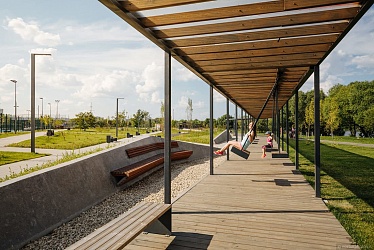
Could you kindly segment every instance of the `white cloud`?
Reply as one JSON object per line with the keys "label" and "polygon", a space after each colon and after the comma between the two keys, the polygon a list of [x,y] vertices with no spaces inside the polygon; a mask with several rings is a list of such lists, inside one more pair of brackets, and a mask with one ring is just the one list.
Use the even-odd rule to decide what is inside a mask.
{"label": "white cloud", "polygon": [[160,103],[162,100],[160,96],[163,89],[163,71],[164,67],[159,65],[157,65],[153,62],[152,64],[148,65],[147,65],[142,74],[142,76],[143,84],[137,84],[136,87],[136,92],[139,96],[140,99],[144,101],[149,101],[152,103]]}
{"label": "white cloud", "polygon": [[357,56],[352,59],[352,63],[359,69],[363,69],[366,68],[370,69],[374,68],[374,54],[369,55]]}
{"label": "white cloud", "polygon": [[9,19],[8,22],[8,27],[13,30],[16,34],[20,35],[24,40],[32,41],[40,45],[51,46],[55,46],[59,44],[60,42],[60,37],[58,34],[54,34],[40,30],[40,29],[37,23],[32,22],[28,23],[26,22],[21,18],[17,18],[13,19]]}
{"label": "white cloud", "polygon": [[81,98],[86,100],[91,98],[103,96],[111,96],[116,93],[117,97],[126,93],[131,93],[137,80],[137,76],[135,74],[128,71],[113,71],[111,74],[105,75],[96,74],[83,79],[81,81],[83,85],[80,90],[74,93],[73,96]]}

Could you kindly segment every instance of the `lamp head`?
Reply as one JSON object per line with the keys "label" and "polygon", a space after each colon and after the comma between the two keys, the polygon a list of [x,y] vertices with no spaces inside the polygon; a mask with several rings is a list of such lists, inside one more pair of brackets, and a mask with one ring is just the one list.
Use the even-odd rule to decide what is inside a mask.
{"label": "lamp head", "polygon": [[15,80],[9,80],[12,82],[17,83],[17,81]]}

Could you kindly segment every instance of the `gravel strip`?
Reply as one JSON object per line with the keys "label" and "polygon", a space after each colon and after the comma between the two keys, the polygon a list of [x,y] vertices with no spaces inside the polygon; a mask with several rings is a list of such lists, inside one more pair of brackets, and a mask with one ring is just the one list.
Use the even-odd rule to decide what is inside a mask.
{"label": "gravel strip", "polygon": [[[77,217],[53,230],[51,233],[36,240],[23,247],[22,249],[64,249],[120,215],[125,212],[138,203],[142,201],[146,201],[162,203],[164,196],[164,190],[163,169],[155,172],[149,176],[120,192],[116,193],[99,204],[87,210]],[[209,159],[206,158],[179,164],[172,164],[172,170],[171,174],[172,182],[172,199],[176,198],[191,187],[198,182],[209,173]],[[226,157],[218,157],[214,159],[214,167],[216,167],[225,161]]]}

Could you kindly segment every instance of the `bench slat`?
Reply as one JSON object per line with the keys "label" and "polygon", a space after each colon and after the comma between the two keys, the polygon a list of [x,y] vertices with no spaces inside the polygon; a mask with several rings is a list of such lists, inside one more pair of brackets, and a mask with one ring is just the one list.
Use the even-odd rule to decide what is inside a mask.
{"label": "bench slat", "polygon": [[120,249],[127,245],[128,244],[134,239],[142,232],[151,224],[167,211],[170,207],[172,205],[168,204],[158,204],[156,207],[149,211],[140,219],[130,227],[123,231],[118,232],[117,236],[115,237],[120,239],[118,240],[114,240],[114,243],[110,244],[106,244],[102,246],[105,249]]}
{"label": "bench slat", "polygon": [[142,232],[149,225],[165,213],[171,206],[171,204],[161,204],[146,202],[142,202],[131,209],[89,235],[67,248],[68,249],[119,249],[126,245]]}
{"label": "bench slat", "polygon": [[125,213],[122,217],[122,219],[113,225],[102,234],[94,239],[93,244],[89,247],[92,249],[109,249],[109,247],[117,242],[123,243],[130,242],[127,240],[134,238],[141,233],[141,229],[137,231],[133,230],[137,225],[149,217],[151,213],[157,211],[157,203],[147,205],[140,208],[142,209],[136,209],[130,214]]}
{"label": "bench slat", "polygon": [[[126,152],[129,158],[131,158],[157,150],[162,149],[164,148],[164,144],[163,142],[159,142],[157,143],[149,144],[132,148],[126,150]],[[178,142],[176,141],[172,141],[171,144],[171,148],[175,148],[179,147]]]}

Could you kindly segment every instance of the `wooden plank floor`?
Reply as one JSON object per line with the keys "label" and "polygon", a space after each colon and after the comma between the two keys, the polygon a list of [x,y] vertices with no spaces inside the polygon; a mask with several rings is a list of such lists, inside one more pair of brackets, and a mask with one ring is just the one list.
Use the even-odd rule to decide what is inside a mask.
{"label": "wooden plank floor", "polygon": [[288,158],[271,159],[271,152],[265,159],[261,159],[261,145],[265,143],[265,138],[260,136],[258,144],[250,145],[251,156],[248,160],[244,160],[231,153],[230,160],[215,169],[215,174],[206,177],[173,204],[172,226],[173,234],[169,236],[150,234],[141,234],[126,247],[126,249],[339,249],[350,248],[359,249],[352,245],[350,237],[340,224],[328,210],[321,199],[315,198],[314,190],[296,170]]}

